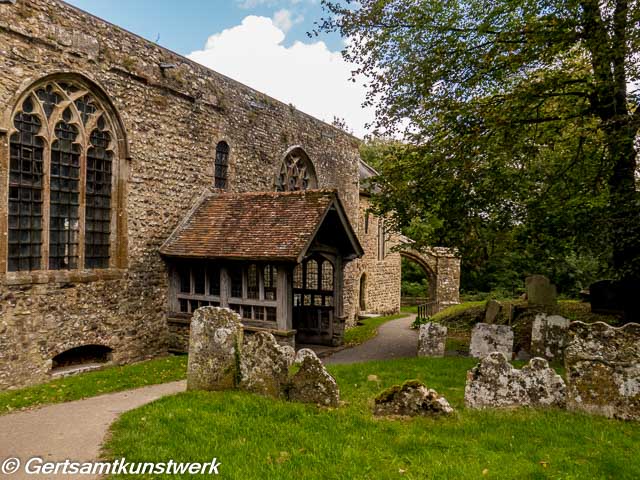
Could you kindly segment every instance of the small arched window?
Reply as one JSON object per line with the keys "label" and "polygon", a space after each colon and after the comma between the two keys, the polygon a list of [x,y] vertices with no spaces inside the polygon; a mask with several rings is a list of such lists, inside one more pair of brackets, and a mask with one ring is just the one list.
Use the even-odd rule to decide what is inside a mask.
{"label": "small arched window", "polygon": [[115,222],[112,201],[112,176],[118,149],[112,121],[113,115],[84,82],[48,80],[31,89],[22,98],[12,117],[12,129],[9,136],[10,150],[8,210],[8,271],[61,270],[109,268],[113,240],[112,227]]}
{"label": "small arched window", "polygon": [[216,149],[214,181],[215,188],[226,189],[227,187],[228,164],[230,147],[226,142],[222,141],[217,144]]}
{"label": "small arched window", "polygon": [[276,182],[276,191],[297,191],[317,188],[318,184],[315,170],[312,163],[307,155],[302,148],[296,147],[287,154],[281,166]]}

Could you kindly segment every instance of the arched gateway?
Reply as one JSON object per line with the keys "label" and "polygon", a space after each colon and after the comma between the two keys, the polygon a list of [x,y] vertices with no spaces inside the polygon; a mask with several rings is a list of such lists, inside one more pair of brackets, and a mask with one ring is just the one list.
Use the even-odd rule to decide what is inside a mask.
{"label": "arched gateway", "polygon": [[428,280],[428,291],[426,308],[426,315],[432,315],[451,305],[460,303],[459,296],[460,274],[460,260],[451,249],[439,247],[428,248],[420,250],[408,246],[399,250],[400,255],[418,264],[424,271]]}

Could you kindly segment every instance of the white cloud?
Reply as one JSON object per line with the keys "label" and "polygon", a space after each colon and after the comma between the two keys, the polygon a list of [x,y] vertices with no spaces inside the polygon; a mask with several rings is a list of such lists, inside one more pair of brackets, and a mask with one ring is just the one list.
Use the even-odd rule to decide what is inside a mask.
{"label": "white cloud", "polygon": [[353,66],[345,62],[340,53],[330,51],[324,42],[306,43],[297,41],[289,47],[284,46],[285,32],[268,17],[248,16],[239,25],[213,35],[207,41],[204,50],[192,52],[189,58],[286,103],[291,103],[301,110],[323,120],[331,122],[335,116],[343,118],[356,135],[366,135],[365,124],[373,121],[374,113],[372,109],[363,109],[361,105],[365,98],[366,90],[362,83],[350,81]]}
{"label": "white cloud", "polygon": [[295,23],[296,24],[303,22],[304,18],[301,14],[293,18],[291,11],[286,9],[282,9],[275,12],[273,16],[273,24],[284,32],[287,33]]}

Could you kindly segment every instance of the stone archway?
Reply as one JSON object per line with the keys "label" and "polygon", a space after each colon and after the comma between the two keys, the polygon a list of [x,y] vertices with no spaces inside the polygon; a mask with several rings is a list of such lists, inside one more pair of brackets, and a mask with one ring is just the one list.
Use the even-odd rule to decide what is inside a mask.
{"label": "stone archway", "polygon": [[429,288],[428,293],[427,314],[432,315],[448,307],[459,303],[460,271],[460,260],[451,249],[440,247],[435,247],[419,250],[407,246],[399,250],[400,255],[418,264],[424,271],[428,279]]}

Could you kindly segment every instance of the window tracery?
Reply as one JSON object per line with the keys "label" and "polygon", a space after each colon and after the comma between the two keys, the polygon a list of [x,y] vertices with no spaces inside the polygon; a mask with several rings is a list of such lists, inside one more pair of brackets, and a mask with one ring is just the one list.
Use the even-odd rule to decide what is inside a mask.
{"label": "window tracery", "polygon": [[114,165],[117,152],[114,132],[106,109],[83,82],[49,80],[31,89],[23,98],[14,115],[10,135],[8,259],[8,271],[59,270],[109,268],[111,244],[112,193]]}
{"label": "window tracery", "polygon": [[297,191],[317,188],[317,180],[314,168],[310,160],[304,151],[300,148],[296,148],[287,154],[281,166],[276,183],[276,191]]}

